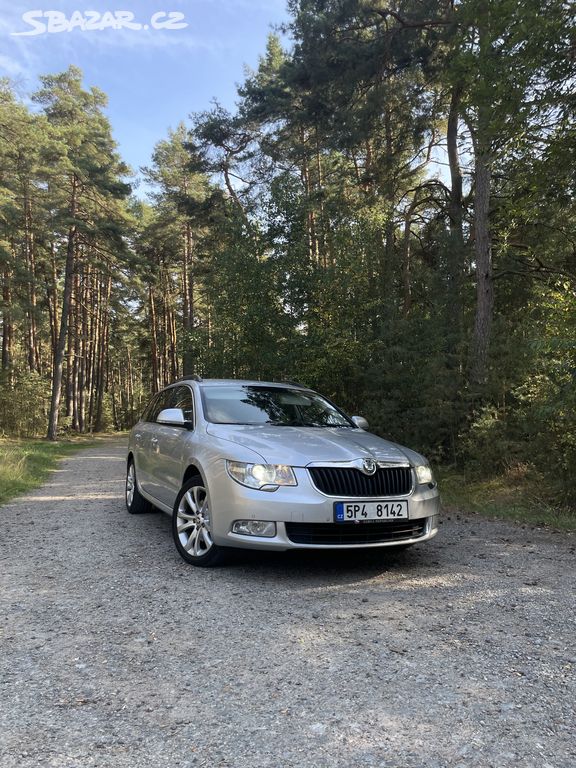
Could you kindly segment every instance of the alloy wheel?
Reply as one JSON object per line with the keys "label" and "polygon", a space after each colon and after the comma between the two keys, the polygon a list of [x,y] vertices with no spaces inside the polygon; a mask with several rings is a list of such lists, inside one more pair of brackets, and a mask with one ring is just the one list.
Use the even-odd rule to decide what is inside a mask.
{"label": "alloy wheel", "polygon": [[194,557],[201,557],[207,554],[213,546],[213,542],[210,527],[210,513],[207,493],[205,488],[199,484],[189,488],[182,496],[178,505],[176,520],[176,528],[179,541],[185,552]]}
{"label": "alloy wheel", "polygon": [[128,468],[126,480],[126,504],[129,510],[133,503],[136,480],[135,475],[134,465],[131,461]]}

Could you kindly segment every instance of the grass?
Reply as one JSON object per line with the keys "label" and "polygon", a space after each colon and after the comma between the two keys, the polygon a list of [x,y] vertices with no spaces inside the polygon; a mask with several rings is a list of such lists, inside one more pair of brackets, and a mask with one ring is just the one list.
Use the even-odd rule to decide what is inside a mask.
{"label": "grass", "polygon": [[476,479],[467,478],[464,474],[445,469],[438,472],[441,494],[444,508],[476,513],[485,517],[510,520],[537,526],[547,526],[562,530],[576,530],[576,509],[555,502],[553,494],[534,473],[529,467],[518,466],[510,469],[504,474],[490,478]]}
{"label": "grass", "polygon": [[56,467],[59,460],[68,456],[85,447],[92,445],[94,441],[90,438],[78,437],[53,442],[37,439],[21,440],[0,438],[0,504],[5,503],[11,499],[41,485],[47,478],[51,470]]}

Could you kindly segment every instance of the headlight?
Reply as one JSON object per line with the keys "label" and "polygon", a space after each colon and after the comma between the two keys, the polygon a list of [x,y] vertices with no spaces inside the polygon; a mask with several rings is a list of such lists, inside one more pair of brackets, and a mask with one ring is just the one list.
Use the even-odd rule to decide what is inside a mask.
{"label": "headlight", "polygon": [[434,483],[433,474],[431,468],[427,465],[421,465],[415,467],[416,476],[419,484],[425,484]]}
{"label": "headlight", "polygon": [[275,490],[279,486],[296,486],[297,482],[295,476],[291,467],[286,465],[254,464],[227,460],[226,463],[227,470],[230,477],[240,484],[250,488],[269,490]]}

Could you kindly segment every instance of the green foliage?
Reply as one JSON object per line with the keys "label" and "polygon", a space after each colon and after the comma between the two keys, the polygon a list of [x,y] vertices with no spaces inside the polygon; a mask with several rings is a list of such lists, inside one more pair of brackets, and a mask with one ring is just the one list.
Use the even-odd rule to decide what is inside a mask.
{"label": "green foliage", "polygon": [[576,296],[564,286],[537,286],[532,288],[530,301],[522,309],[522,323],[511,326],[512,313],[505,322],[501,319],[497,329],[505,338],[495,347],[490,402],[476,412],[458,441],[468,474],[476,478],[502,473],[517,465],[527,466],[540,477],[540,495],[562,505],[575,504],[576,498],[572,476],[576,460]]}
{"label": "green foliage", "polygon": [[536,526],[547,525],[561,530],[572,531],[576,530],[576,517],[570,507],[563,504],[559,497],[546,495],[546,479],[531,465],[516,464],[503,472],[480,478],[471,476],[460,471],[442,468],[436,472],[442,492],[443,509],[448,513],[460,511],[477,513],[487,517],[510,520]]}
{"label": "green foliage", "polygon": [[523,426],[527,439],[529,460],[541,468],[552,489],[566,501],[576,501],[576,492],[573,481],[573,472],[576,465],[576,292],[556,289],[542,291],[540,300],[533,315],[534,319],[529,338],[529,347],[532,363],[530,372],[512,393],[518,404],[514,418]]}
{"label": "green foliage", "polygon": [[15,437],[22,437],[35,436],[44,431],[50,400],[50,382],[35,372],[20,372],[11,376],[5,374],[0,377],[0,434]]}

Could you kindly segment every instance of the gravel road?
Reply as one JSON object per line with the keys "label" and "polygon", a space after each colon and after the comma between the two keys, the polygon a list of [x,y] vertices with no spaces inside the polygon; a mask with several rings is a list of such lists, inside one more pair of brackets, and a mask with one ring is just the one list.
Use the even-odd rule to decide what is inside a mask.
{"label": "gravel road", "polygon": [[5,768],[200,768],[362,768],[367,765],[382,768],[573,768],[576,762],[575,536],[446,514],[437,539],[402,553],[242,555],[229,566],[215,570],[195,569],[181,561],[171,541],[169,518],[160,513],[129,517],[123,505],[124,443],[118,440],[100,443],[63,462],[45,487],[0,509],[0,767]]}

